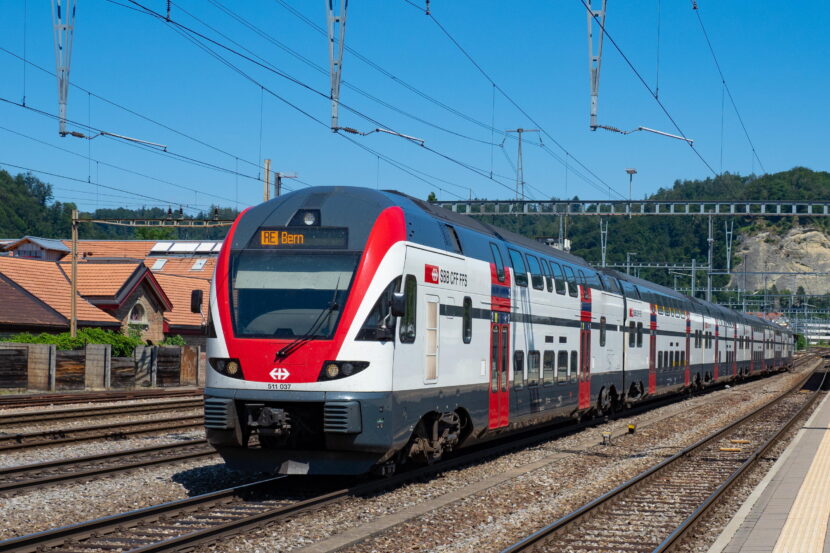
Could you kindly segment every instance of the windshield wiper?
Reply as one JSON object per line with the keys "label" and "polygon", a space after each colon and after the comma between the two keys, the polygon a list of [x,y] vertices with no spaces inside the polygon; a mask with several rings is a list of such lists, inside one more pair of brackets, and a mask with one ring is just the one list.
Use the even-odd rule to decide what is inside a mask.
{"label": "windshield wiper", "polygon": [[285,346],[276,353],[274,361],[285,358],[298,349],[313,338],[324,322],[327,314],[330,317],[333,312],[339,309],[337,301],[337,295],[339,291],[340,276],[338,278],[332,299],[329,303],[318,315],[314,322],[306,333]]}

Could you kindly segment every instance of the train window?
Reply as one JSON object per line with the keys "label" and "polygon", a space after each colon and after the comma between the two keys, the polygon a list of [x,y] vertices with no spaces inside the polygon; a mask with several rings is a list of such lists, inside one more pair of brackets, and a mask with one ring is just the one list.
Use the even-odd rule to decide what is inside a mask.
{"label": "train window", "polygon": [[662,305],[658,305],[657,308],[658,314],[663,315],[665,314],[664,309]]}
{"label": "train window", "polygon": [[674,368],[675,366],[675,351],[671,351],[670,354],[669,363],[669,367]]}
{"label": "train window", "polygon": [[588,285],[584,272],[581,270],[577,270],[578,275],[577,276],[578,283],[584,287],[587,287]]}
{"label": "train window", "polygon": [[657,356],[657,368],[658,370],[662,369],[664,364],[663,361],[663,351],[658,351]]}
{"label": "train window", "polygon": [[543,290],[544,288],[544,280],[542,274],[540,265],[538,260],[535,256],[528,254],[527,257],[528,264],[532,285],[534,289]]}
{"label": "train window", "polygon": [[564,272],[566,276],[568,287],[568,292],[570,296],[574,297],[578,297],[578,292],[577,288],[576,279],[573,270],[569,266],[565,265],[564,268]]}
{"label": "train window", "polygon": [[401,343],[414,343],[416,335],[416,317],[417,295],[417,281],[415,276],[411,275],[406,275],[404,290],[405,298],[405,305],[404,314],[401,319],[399,334]]}
{"label": "train window", "polygon": [[606,289],[611,292],[617,294],[622,294],[618,283],[616,279],[612,276],[606,275],[603,278],[600,274]]}
{"label": "train window", "polygon": [[558,354],[557,376],[557,380],[560,384],[567,382],[568,378],[568,351],[560,351]]}
{"label": "train window", "polygon": [[579,369],[578,364],[578,355],[577,351],[571,351],[570,356],[570,382],[577,382]]}
{"label": "train window", "polygon": [[527,287],[527,272],[524,260],[522,254],[515,250],[508,248],[508,251],[514,271],[515,282],[517,286]]}
{"label": "train window", "polygon": [[557,294],[564,295],[566,292],[565,282],[563,274],[560,266],[558,263],[551,261],[550,264],[554,281],[554,284]]}
{"label": "train window", "polygon": [[550,350],[545,350],[543,357],[543,383],[546,384],[553,383],[555,379],[555,352]]}
{"label": "train window", "polygon": [[491,392],[498,392],[498,376],[499,334],[499,329],[498,325],[492,325],[491,348]]}
{"label": "train window", "polygon": [[528,351],[528,385],[535,386],[539,385],[540,373],[540,351]]}
{"label": "train window", "polygon": [[600,339],[599,343],[600,347],[604,347],[606,343],[606,317],[602,316],[600,319]]}
{"label": "train window", "polygon": [[497,245],[491,242],[490,245],[492,260],[495,266],[497,277],[500,282],[504,282],[505,278],[504,266],[501,254],[499,249]]}
{"label": "train window", "polygon": [[516,350],[514,353],[514,371],[513,388],[521,388],[524,384],[524,380],[525,376],[524,371],[524,352],[520,350]]}
{"label": "train window", "polygon": [[401,277],[397,277],[383,291],[365,320],[355,339],[358,341],[386,341],[394,338],[397,318],[391,315],[391,309],[392,295],[400,289]]}
{"label": "train window", "polygon": [[686,353],[685,351],[681,351],[681,366],[685,367],[686,363]]}
{"label": "train window", "polygon": [[542,266],[542,270],[545,277],[546,285],[548,293],[553,291],[553,284],[551,276],[550,268],[547,261],[543,257],[540,260]]}
{"label": "train window", "polygon": [[464,344],[468,344],[471,342],[472,334],[472,302],[470,297],[465,297],[463,301],[462,336]]}
{"label": "train window", "polygon": [[639,348],[643,346],[643,327],[642,322],[638,322],[637,325],[637,347]]}
{"label": "train window", "polygon": [[629,348],[635,347],[636,341],[636,329],[634,321],[629,321],[629,331],[628,342]]}
{"label": "train window", "polygon": [[444,226],[445,232],[448,244],[456,253],[463,253],[463,251],[459,237],[454,227],[445,223]]}

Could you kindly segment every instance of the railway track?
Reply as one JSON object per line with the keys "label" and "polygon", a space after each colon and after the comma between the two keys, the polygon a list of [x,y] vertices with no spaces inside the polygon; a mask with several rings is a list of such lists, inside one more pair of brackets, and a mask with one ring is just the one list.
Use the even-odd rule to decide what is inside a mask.
{"label": "railway track", "polygon": [[60,409],[51,409],[47,411],[16,413],[4,414],[0,415],[0,426],[24,423],[37,423],[61,420],[69,420],[99,416],[161,412],[175,410],[186,410],[200,408],[203,404],[203,399],[194,399],[136,404]]}
{"label": "railway track", "polygon": [[65,404],[110,402],[136,399],[169,398],[200,395],[204,392],[201,388],[186,388],[172,390],[166,389],[119,391],[109,391],[78,393],[50,394],[24,394],[0,396],[0,409],[10,409],[24,407],[56,405]]}
{"label": "railway track", "polygon": [[[284,491],[296,486],[300,491],[308,487],[307,481],[297,477],[278,476],[241,486],[45,531],[0,542],[0,553],[10,551],[21,552],[82,551],[100,549],[116,549],[138,553],[186,550],[290,518],[301,512],[337,503],[352,496],[369,495],[441,472],[472,464],[486,458],[501,455],[508,451],[541,443],[602,422],[598,420],[530,434],[521,439],[478,448],[435,465],[420,468],[385,479],[362,482],[350,487],[337,488],[331,487],[318,495],[297,498]],[[625,416],[656,407],[657,401],[650,405],[628,410]]]}
{"label": "railway track", "polygon": [[[501,553],[537,552],[600,553],[608,552],[653,553],[672,551],[701,517],[724,496],[724,492],[764,455],[801,417],[818,396],[828,373],[812,372],[789,393],[781,396],[755,411],[674,455],[609,492],[505,549]],[[821,382],[812,394],[797,393],[809,380],[821,377]]]}
{"label": "railway track", "polygon": [[133,435],[184,429],[203,426],[203,415],[187,415],[182,416],[151,420],[113,423],[64,429],[8,434],[0,434],[0,453],[16,450],[64,444],[82,441],[123,439],[127,436]]}
{"label": "railway track", "polygon": [[164,445],[133,449],[110,453],[4,468],[0,469],[0,494],[6,494],[29,490],[61,482],[91,480],[107,475],[135,470],[155,465],[172,463],[215,455],[215,450],[209,446],[205,439],[200,439]]}

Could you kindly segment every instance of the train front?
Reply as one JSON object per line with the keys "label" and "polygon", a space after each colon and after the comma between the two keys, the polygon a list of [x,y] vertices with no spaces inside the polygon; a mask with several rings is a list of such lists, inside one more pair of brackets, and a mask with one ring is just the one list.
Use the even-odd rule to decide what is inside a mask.
{"label": "train front", "polygon": [[291,474],[350,474],[366,472],[392,455],[396,438],[390,412],[395,319],[389,309],[403,262],[405,227],[403,211],[383,193],[358,188],[326,187],[295,192],[247,210],[237,219],[223,245],[211,289],[205,397],[205,425],[208,440],[233,468]]}

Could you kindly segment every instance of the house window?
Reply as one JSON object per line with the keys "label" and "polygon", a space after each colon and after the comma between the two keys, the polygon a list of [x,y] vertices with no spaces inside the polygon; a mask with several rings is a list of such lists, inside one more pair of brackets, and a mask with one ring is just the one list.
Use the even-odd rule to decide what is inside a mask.
{"label": "house window", "polygon": [[146,324],[146,312],[143,306],[138,302],[132,309],[130,313],[129,320],[130,324]]}

